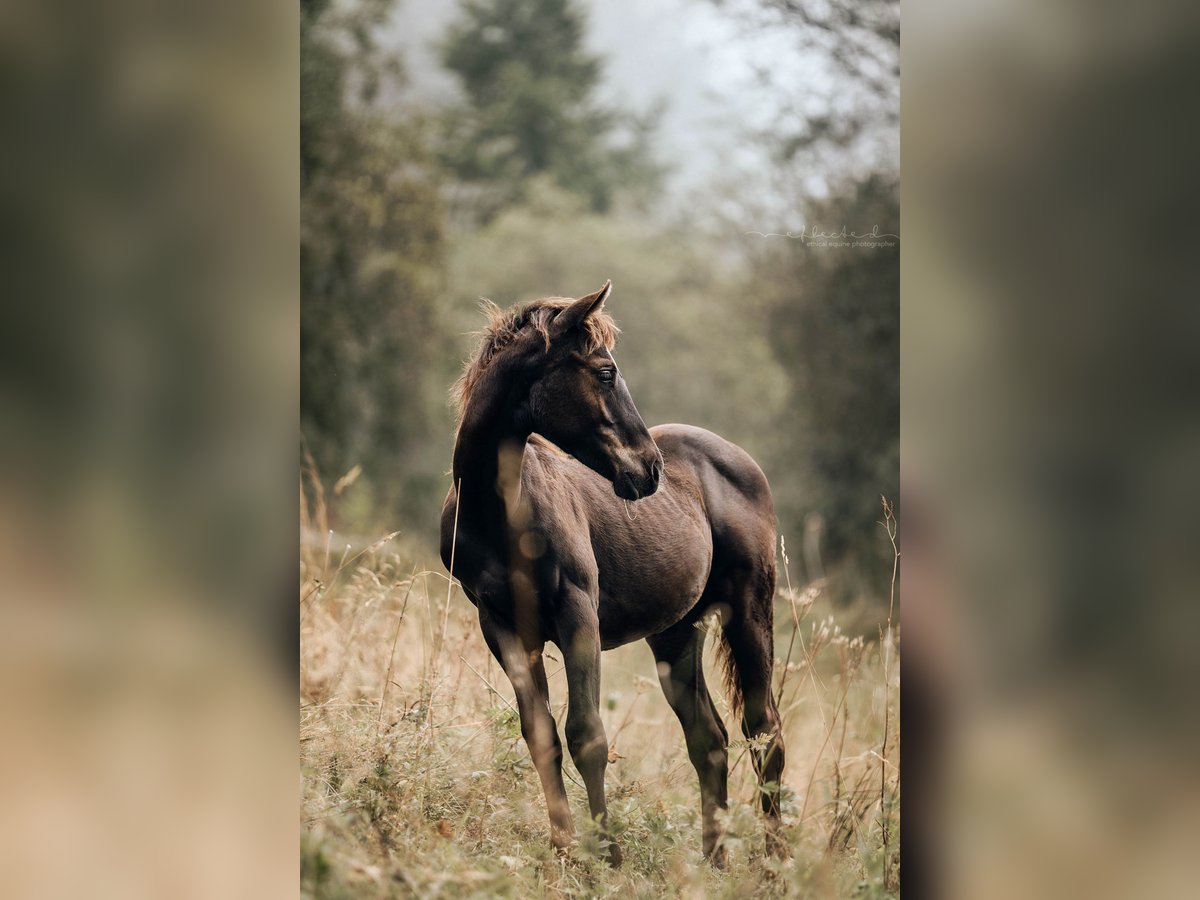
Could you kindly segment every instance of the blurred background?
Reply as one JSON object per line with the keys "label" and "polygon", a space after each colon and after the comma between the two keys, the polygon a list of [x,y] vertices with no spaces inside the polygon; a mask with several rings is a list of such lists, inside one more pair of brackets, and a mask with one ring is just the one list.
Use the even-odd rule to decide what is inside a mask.
{"label": "blurred background", "polygon": [[1128,5],[945,3],[906,2],[903,199],[903,578],[907,788],[906,837],[951,897],[1178,897],[1195,893],[1200,732],[1197,577],[1198,339],[1196,244],[1200,134],[1194,114],[1200,75],[1200,18],[1194,5],[1170,2]]}
{"label": "blurred background", "polygon": [[453,426],[447,393],[482,324],[479,297],[505,305],[542,296],[583,295],[611,278],[616,287],[607,307],[625,332],[615,353],[646,423],[684,422],[709,428],[746,448],[765,469],[774,491],[781,532],[792,544],[803,584],[823,576],[842,603],[868,608],[872,633],[890,576],[892,549],[881,525],[880,494],[895,498],[899,488],[899,9],[895,2],[840,2],[816,6],[781,2],[496,0],[458,4],[395,0],[304,1],[301,7],[301,434],[330,499],[334,544],[366,543],[391,530],[432,552],[448,476]]}

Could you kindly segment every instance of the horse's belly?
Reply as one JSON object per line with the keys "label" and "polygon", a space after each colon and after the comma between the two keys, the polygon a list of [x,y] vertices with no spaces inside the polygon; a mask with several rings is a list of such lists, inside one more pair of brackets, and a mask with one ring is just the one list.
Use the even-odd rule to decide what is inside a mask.
{"label": "horse's belly", "polygon": [[637,551],[611,560],[600,572],[599,620],[602,646],[608,649],[659,633],[680,621],[694,608],[706,588],[712,560],[711,537],[707,531],[698,531],[684,540],[661,542],[657,545],[639,547]]}

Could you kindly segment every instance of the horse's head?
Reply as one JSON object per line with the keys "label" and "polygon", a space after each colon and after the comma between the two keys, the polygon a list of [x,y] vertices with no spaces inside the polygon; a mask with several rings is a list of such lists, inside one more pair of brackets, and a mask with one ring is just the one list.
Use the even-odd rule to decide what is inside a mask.
{"label": "horse's head", "polygon": [[599,313],[612,288],[608,281],[601,290],[565,304],[548,323],[546,338],[547,349],[535,373],[529,396],[529,408],[533,429],[611,482],[618,497],[633,501],[655,493],[662,473],[662,458],[642,419],[608,347],[594,339],[595,332],[588,321]]}

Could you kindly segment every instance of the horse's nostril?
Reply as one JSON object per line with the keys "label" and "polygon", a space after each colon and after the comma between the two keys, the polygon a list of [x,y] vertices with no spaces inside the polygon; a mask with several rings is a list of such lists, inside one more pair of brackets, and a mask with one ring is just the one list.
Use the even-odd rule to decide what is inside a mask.
{"label": "horse's nostril", "polygon": [[648,496],[656,492],[662,475],[662,464],[660,459],[656,458],[647,466],[645,478],[643,494]]}
{"label": "horse's nostril", "polygon": [[656,485],[661,477],[662,471],[662,465],[660,459],[656,458],[648,465],[646,472],[648,480],[650,484]]}

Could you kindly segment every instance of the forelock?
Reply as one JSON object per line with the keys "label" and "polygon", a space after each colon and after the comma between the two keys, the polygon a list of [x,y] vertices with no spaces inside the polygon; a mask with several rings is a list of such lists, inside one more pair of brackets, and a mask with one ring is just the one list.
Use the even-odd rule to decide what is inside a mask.
{"label": "forelock", "polygon": [[[556,316],[564,309],[575,302],[573,298],[550,297],[513,305],[504,310],[489,300],[483,300],[481,307],[488,321],[478,334],[479,339],[475,350],[464,366],[463,372],[452,387],[452,398],[459,421],[480,379],[497,358],[516,343],[519,337],[532,332],[541,336],[547,351],[551,348],[550,326]],[[581,352],[590,354],[603,347],[610,350],[616,345],[619,329],[609,314],[602,309],[591,314],[584,322]]]}

